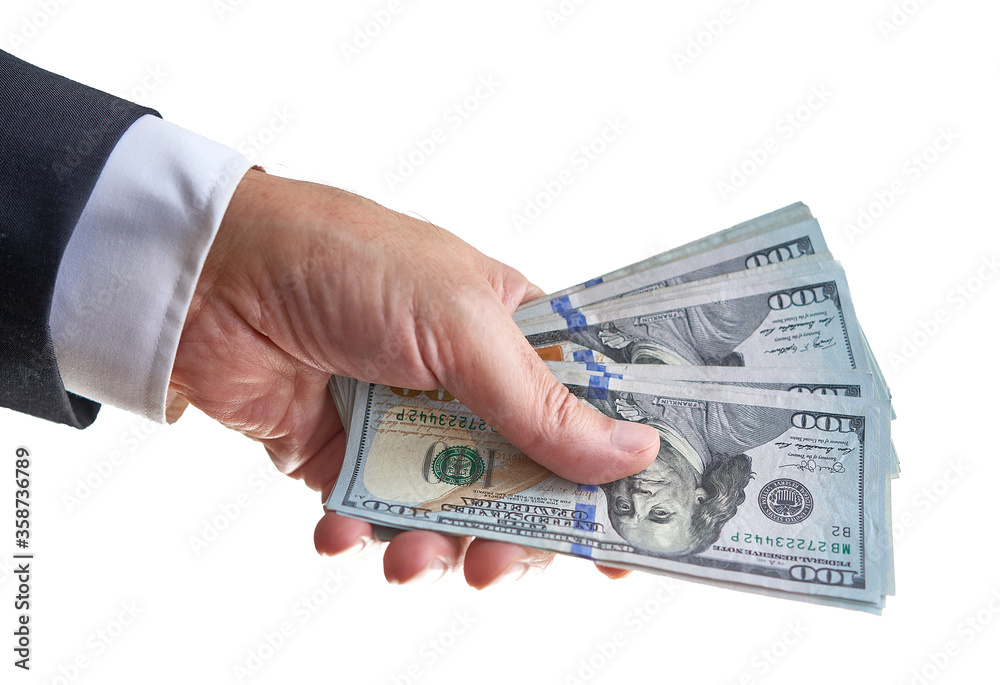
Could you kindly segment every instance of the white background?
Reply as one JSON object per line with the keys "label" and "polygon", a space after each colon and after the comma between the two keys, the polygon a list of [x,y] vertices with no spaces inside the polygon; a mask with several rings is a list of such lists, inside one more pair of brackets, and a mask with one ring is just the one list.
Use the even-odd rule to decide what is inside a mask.
{"label": "white background", "polygon": [[[880,617],[678,582],[661,591],[661,579],[640,573],[614,584],[577,559],[558,559],[544,576],[478,593],[454,576],[426,588],[397,588],[383,582],[379,557],[333,561],[314,554],[311,531],[320,514],[319,495],[275,473],[261,448],[191,410],[173,427],[154,426],[110,407],[84,432],[0,411],[1,510],[0,635],[3,683],[245,682],[482,683],[647,682],[983,682],[995,676],[1000,600],[995,399],[998,293],[993,261],[1000,253],[995,213],[998,103],[997,4],[983,1],[705,2],[585,2],[553,26],[558,1],[479,3],[438,0],[402,2],[384,28],[387,2],[177,0],[153,5],[107,0],[66,2],[6,0],[0,26],[1,47],[50,70],[157,108],[167,119],[250,153],[271,172],[338,185],[440,224],[553,291],[800,199],[811,207],[848,274],[859,318],[892,388],[898,418],[892,429],[904,471],[892,489],[897,590]],[[13,667],[13,456],[19,444],[32,450],[33,668],[28,674]],[[565,169],[574,179],[530,224],[517,231],[511,218]],[[610,117],[627,127],[584,172],[571,162],[573,152],[599,135]],[[445,140],[393,188],[385,177],[437,127]],[[859,234],[847,229],[898,180],[903,191]],[[226,528],[197,554],[191,544],[215,519]],[[744,162],[751,173],[733,193],[718,188]],[[769,138],[778,148],[754,170],[751,153]],[[455,128],[453,107],[471,96],[476,109]],[[374,36],[348,59],[343,50],[367,29]],[[480,78],[500,84],[487,98],[474,99]],[[269,130],[277,109],[294,117],[281,131]],[[915,155],[929,161],[920,174],[910,173]],[[289,638],[266,642],[285,622]],[[798,112],[797,129],[778,122]],[[945,323],[926,327],[937,312]]]}

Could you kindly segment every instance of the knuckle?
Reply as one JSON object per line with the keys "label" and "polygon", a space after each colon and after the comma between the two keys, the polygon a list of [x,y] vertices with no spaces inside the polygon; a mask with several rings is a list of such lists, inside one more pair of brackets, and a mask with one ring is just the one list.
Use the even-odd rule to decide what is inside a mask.
{"label": "knuckle", "polygon": [[571,431],[578,420],[578,399],[570,393],[566,387],[554,382],[544,389],[539,404],[538,420],[535,433],[531,436],[529,449],[536,449],[550,443],[555,437]]}

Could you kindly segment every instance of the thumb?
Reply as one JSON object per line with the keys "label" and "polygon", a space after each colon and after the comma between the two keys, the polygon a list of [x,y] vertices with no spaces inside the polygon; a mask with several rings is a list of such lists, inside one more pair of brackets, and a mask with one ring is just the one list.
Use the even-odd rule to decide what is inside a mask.
{"label": "thumb", "polygon": [[451,393],[525,454],[557,475],[577,483],[594,484],[609,482],[641,471],[653,461],[659,448],[659,436],[653,427],[610,418],[582,403],[556,380],[498,301],[493,316],[464,317],[460,327],[464,334],[461,341],[449,346],[448,363],[436,372],[437,377]]}

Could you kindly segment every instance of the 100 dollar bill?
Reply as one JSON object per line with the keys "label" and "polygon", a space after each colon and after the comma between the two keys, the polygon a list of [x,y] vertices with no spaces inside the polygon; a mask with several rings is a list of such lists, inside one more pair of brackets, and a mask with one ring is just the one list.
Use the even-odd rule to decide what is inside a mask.
{"label": "100 dollar bill", "polygon": [[[542,297],[521,306],[525,308],[578,293],[595,286],[614,281],[673,262],[716,250],[723,247],[751,240],[763,233],[789,225],[813,219],[810,209],[800,201],[790,205],[658,254],[643,260],[604,274],[579,284]],[[706,261],[706,264],[715,264],[718,260]]]}
{"label": "100 dollar bill", "polygon": [[667,259],[661,256],[659,262],[610,280],[601,279],[580,291],[534,301],[520,306],[513,316],[516,322],[553,314],[563,314],[573,309],[597,303],[652,291],[771,264],[783,263],[809,255],[826,252],[826,244],[818,223],[815,218],[790,225],[780,226],[688,255]]}
{"label": "100 dollar bill", "polygon": [[607,564],[664,572],[856,606],[879,607],[892,581],[886,560],[888,419],[876,403],[792,394],[755,397],[714,387],[668,386],[651,393],[649,386],[612,378],[600,387],[569,385],[574,394],[609,416],[647,423],[661,432],[661,451],[653,465],[636,476],[601,486],[576,484],[557,477],[528,458],[444,391],[422,392],[358,383],[345,466],[326,507],[349,516],[399,528],[416,528],[502,540],[582,557]]}

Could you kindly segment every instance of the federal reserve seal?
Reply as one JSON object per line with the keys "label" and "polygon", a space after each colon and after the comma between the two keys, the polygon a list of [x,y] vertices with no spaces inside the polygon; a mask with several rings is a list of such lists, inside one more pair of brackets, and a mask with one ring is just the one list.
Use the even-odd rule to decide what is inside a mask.
{"label": "federal reserve seal", "polygon": [[774,480],[768,483],[761,489],[758,500],[762,512],[770,519],[778,523],[789,524],[799,523],[805,520],[811,513],[814,507],[814,501],[812,495],[804,485],[795,480],[782,478]]}
{"label": "federal reserve seal", "polygon": [[466,446],[452,446],[441,450],[434,458],[432,462],[432,470],[435,476],[442,482],[454,485],[464,486],[476,482],[484,473],[484,461],[473,448]]}

